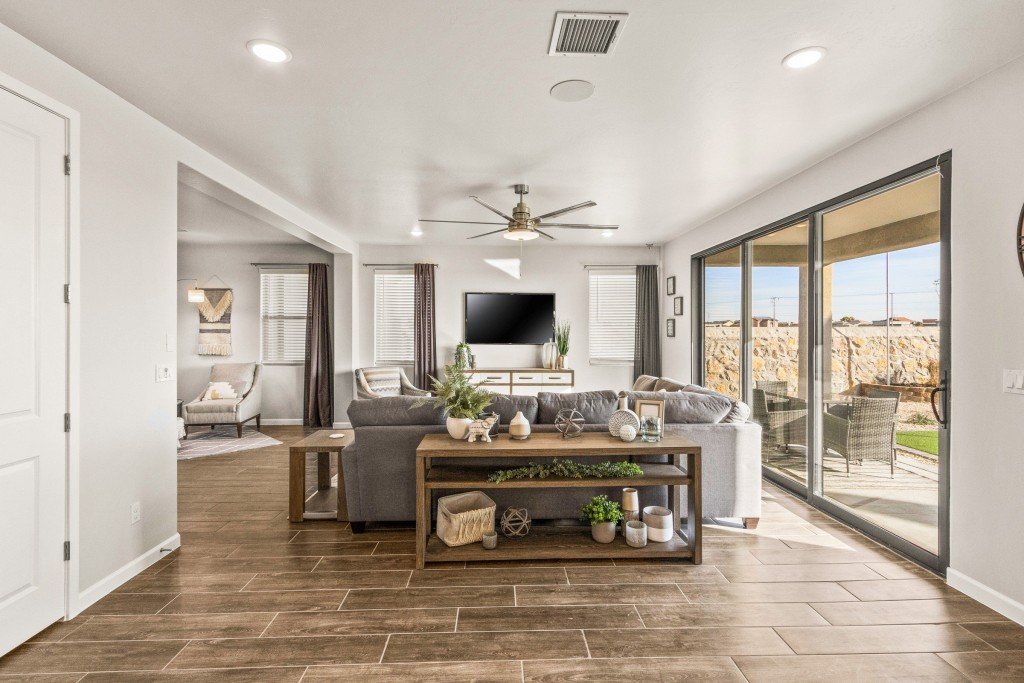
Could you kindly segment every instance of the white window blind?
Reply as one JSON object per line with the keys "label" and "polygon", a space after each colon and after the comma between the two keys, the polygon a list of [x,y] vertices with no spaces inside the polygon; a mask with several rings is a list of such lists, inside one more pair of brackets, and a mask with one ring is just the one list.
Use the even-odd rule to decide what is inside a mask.
{"label": "white window blind", "polygon": [[634,269],[610,270],[589,270],[589,355],[591,364],[631,364],[634,359],[636,312],[636,277]]}
{"label": "white window blind", "polygon": [[260,268],[260,279],[261,360],[267,364],[298,364],[305,362],[305,334],[307,314],[308,276],[307,268],[276,269]]}
{"label": "white window blind", "polygon": [[413,324],[414,294],[414,277],[412,270],[379,270],[374,273],[375,330],[374,339],[374,356],[376,365],[411,365],[414,361]]}

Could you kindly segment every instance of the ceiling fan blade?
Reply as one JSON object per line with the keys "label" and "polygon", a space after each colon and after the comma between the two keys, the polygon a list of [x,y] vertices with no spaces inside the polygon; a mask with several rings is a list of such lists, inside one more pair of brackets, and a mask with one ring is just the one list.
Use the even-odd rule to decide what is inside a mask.
{"label": "ceiling fan blade", "polygon": [[476,196],[470,196],[474,201],[488,209],[507,220],[509,222],[514,222],[514,219],[503,212],[481,200]]}
{"label": "ceiling fan blade", "polygon": [[534,231],[540,235],[550,240],[554,241],[557,239],[556,238],[543,231],[539,229],[534,228]]}
{"label": "ceiling fan blade", "polygon": [[507,225],[504,223],[492,222],[470,221],[445,220],[425,219],[419,219],[418,222],[425,223],[450,223],[463,224],[486,225]]}
{"label": "ceiling fan blade", "polygon": [[579,224],[557,223],[544,223],[542,227],[549,228],[587,229],[598,230],[615,230],[620,229],[618,225]]}
{"label": "ceiling fan blade", "polygon": [[499,233],[506,232],[507,228],[502,229],[493,231],[480,234],[469,237],[466,239],[475,239],[481,237],[495,234]]}
{"label": "ceiling fan blade", "polygon": [[587,201],[579,204],[567,207],[535,217],[537,219],[543,219],[557,216],[577,210],[594,206],[596,206],[596,202],[592,201]]}

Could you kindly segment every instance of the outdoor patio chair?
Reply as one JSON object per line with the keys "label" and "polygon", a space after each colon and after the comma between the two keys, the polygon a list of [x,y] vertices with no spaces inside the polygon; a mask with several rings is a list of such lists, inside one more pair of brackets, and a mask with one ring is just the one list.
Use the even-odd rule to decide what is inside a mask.
{"label": "outdoor patio chair", "polygon": [[[762,439],[764,443],[782,447],[785,451],[790,444],[802,444],[805,440],[807,407],[805,401],[796,397],[787,397],[786,401],[769,401],[768,392],[762,388],[753,389],[752,416],[754,420],[762,425]],[[773,409],[772,405],[786,405],[789,409]]]}
{"label": "outdoor patio chair", "polygon": [[848,476],[851,462],[861,463],[865,460],[881,460],[890,463],[890,476],[894,477],[895,449],[895,433],[897,398],[877,398],[854,396],[850,401],[848,418],[829,412],[824,413],[824,447],[845,458]]}

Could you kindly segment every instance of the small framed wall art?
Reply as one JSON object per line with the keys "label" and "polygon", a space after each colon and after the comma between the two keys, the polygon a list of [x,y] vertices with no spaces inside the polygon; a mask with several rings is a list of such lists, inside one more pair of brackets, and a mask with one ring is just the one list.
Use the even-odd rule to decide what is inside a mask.
{"label": "small framed wall art", "polygon": [[676,280],[675,276],[669,276],[666,281],[666,293],[669,297],[675,295],[676,289]]}
{"label": "small framed wall art", "polygon": [[682,296],[674,297],[673,304],[673,311],[674,315],[679,316],[683,315],[684,300]]}
{"label": "small framed wall art", "polygon": [[675,337],[675,318],[668,318],[666,322],[666,329],[667,337]]}

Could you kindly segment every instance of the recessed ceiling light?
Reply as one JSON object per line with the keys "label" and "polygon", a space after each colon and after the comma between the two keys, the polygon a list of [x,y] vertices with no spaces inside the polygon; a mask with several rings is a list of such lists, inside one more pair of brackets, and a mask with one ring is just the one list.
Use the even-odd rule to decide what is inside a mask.
{"label": "recessed ceiling light", "polygon": [[559,101],[568,102],[575,102],[584,100],[592,96],[595,90],[594,84],[584,80],[567,80],[555,84],[549,91],[551,96]]}
{"label": "recessed ceiling light", "polygon": [[259,39],[247,41],[246,45],[248,49],[253,55],[262,60],[273,63],[281,63],[290,61],[292,58],[292,53],[284,46],[269,40]]}
{"label": "recessed ceiling light", "polygon": [[824,47],[816,46],[811,46],[793,52],[785,56],[782,61],[782,65],[791,69],[801,69],[809,67],[815,64],[823,58],[827,51]]}
{"label": "recessed ceiling light", "polygon": [[605,230],[601,233],[602,237],[608,238],[613,236],[614,235],[614,231],[610,230]]}
{"label": "recessed ceiling light", "polygon": [[421,227],[417,225],[414,225],[410,233],[414,237],[421,237],[423,234]]}

